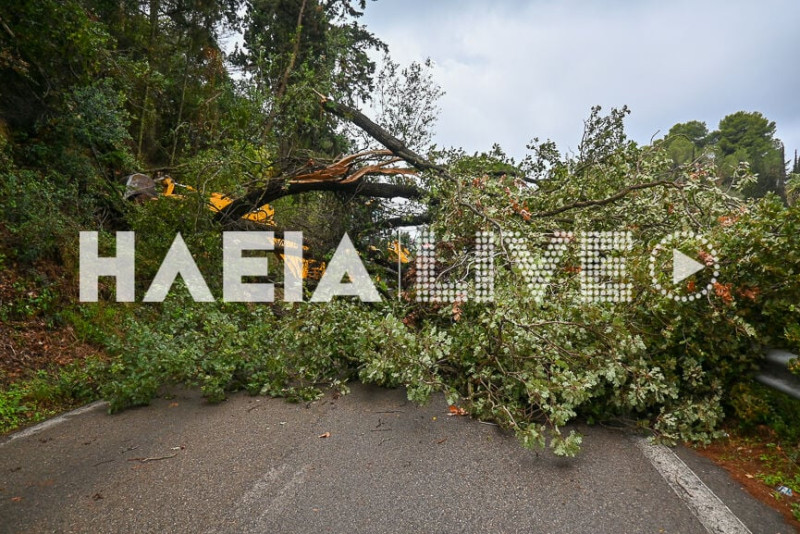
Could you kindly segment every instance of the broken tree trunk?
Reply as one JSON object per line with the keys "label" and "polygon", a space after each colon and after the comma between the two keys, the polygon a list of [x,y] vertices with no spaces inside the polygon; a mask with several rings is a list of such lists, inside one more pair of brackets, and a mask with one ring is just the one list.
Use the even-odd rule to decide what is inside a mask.
{"label": "broken tree trunk", "polygon": [[440,173],[446,173],[444,168],[434,164],[408,148],[398,139],[389,132],[371,120],[358,110],[317,93],[320,97],[323,109],[335,115],[356,125],[398,157],[404,160],[421,171],[434,171]]}

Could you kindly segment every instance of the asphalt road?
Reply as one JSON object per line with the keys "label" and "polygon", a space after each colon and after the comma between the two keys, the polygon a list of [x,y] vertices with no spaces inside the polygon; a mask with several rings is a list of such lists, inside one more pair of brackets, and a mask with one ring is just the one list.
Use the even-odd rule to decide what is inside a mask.
{"label": "asphalt road", "polygon": [[[296,406],[280,400],[236,395],[220,405],[208,405],[193,391],[180,391],[147,407],[108,416],[100,405],[42,427],[4,438],[0,446],[0,532],[184,533],[379,533],[400,532],[661,533],[700,534],[712,531],[680,496],[681,478],[670,484],[648,458],[637,439],[613,429],[578,426],[585,437],[582,453],[576,459],[559,459],[546,452],[525,451],[511,435],[465,417],[449,417],[442,397],[421,408],[406,401],[403,390],[387,390],[357,385],[351,395]],[[752,499],[720,469],[684,448],[677,453],[743,526],[743,533],[793,533],[778,514]]]}

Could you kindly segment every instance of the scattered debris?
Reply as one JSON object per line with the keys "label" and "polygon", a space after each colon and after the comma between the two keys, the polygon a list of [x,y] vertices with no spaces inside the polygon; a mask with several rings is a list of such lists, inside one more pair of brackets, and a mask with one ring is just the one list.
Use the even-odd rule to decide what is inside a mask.
{"label": "scattered debris", "polygon": [[162,460],[172,458],[177,456],[177,453],[158,457],[148,457],[130,458],[126,461],[138,461],[142,463],[146,463],[146,462]]}
{"label": "scattered debris", "polygon": [[436,441],[437,444],[442,444],[446,442],[448,438],[449,437],[445,437],[441,439]]}
{"label": "scattered debris", "polygon": [[451,416],[464,416],[468,415],[468,412],[464,409],[463,408],[452,405],[450,406],[449,407],[449,411],[448,415]]}
{"label": "scattered debris", "polygon": [[94,501],[96,501],[100,500],[104,498],[102,494],[99,492],[98,492],[91,496]]}
{"label": "scattered debris", "polygon": [[13,502],[19,502],[23,500],[23,498],[19,496],[14,496],[16,497],[12,497],[11,500]]}
{"label": "scattered debris", "polygon": [[792,489],[786,486],[781,485],[776,488],[778,492],[787,496],[791,496],[794,494],[793,493]]}
{"label": "scattered debris", "polygon": [[384,424],[383,420],[379,418],[378,423],[374,429],[371,429],[372,432],[379,431],[389,431],[392,429],[390,428],[381,428]]}
{"label": "scattered debris", "polygon": [[331,434],[330,432],[326,432],[318,436],[320,438],[328,438],[332,435]]}

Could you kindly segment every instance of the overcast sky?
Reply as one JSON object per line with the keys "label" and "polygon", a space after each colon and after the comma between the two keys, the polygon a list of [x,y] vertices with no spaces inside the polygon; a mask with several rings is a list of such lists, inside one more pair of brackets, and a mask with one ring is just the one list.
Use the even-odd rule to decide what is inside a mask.
{"label": "overcast sky", "polygon": [[740,110],[759,111],[777,124],[777,136],[785,143],[787,160],[800,145],[800,2],[796,0],[722,1],[528,0],[381,0],[368,3],[362,22],[389,45],[393,59],[403,64],[431,57],[436,64],[434,76],[447,94],[440,101],[441,112],[435,141],[441,146],[461,146],[469,152],[488,150],[495,141],[517,158],[525,153],[525,145],[533,136],[554,139],[562,150],[577,148],[583,124],[594,104],[606,109],[628,105],[632,112],[627,121],[628,136],[644,144],[654,135],[661,137],[676,123],[701,119],[713,131],[724,116]]}

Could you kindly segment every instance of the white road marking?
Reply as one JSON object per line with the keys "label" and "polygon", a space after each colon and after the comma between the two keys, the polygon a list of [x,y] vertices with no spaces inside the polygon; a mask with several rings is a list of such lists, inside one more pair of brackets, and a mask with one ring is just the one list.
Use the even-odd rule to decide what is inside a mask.
{"label": "white road marking", "polygon": [[683,501],[710,534],[753,534],[720,498],[667,446],[651,444],[646,438],[634,438],[637,446],[654,466],[673,490]]}
{"label": "white road marking", "polygon": [[93,411],[101,407],[107,407],[107,401],[97,401],[87,405],[65,413],[44,421],[40,423],[9,435],[0,443],[0,447],[4,446],[18,439],[24,438],[35,435],[47,429],[67,421],[69,419],[87,412]]}
{"label": "white road marking", "polygon": [[[289,507],[292,500],[296,498],[297,488],[302,485],[306,478],[310,465],[304,465],[295,471],[291,470],[286,463],[279,466],[272,468],[255,482],[236,503],[228,520],[230,525],[235,525],[238,533],[258,533],[265,532],[264,524]],[[217,526],[205,530],[205,534],[217,534],[221,532]]]}

